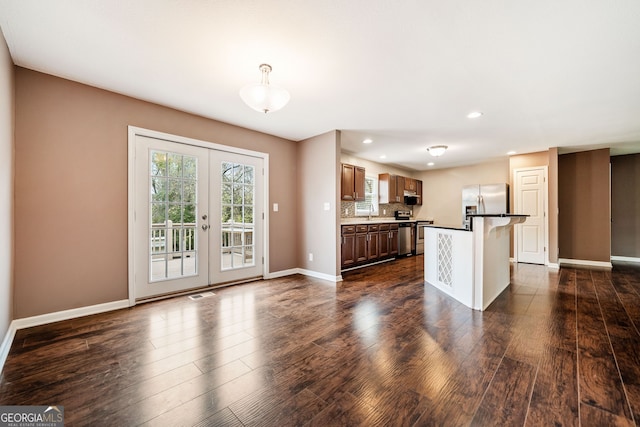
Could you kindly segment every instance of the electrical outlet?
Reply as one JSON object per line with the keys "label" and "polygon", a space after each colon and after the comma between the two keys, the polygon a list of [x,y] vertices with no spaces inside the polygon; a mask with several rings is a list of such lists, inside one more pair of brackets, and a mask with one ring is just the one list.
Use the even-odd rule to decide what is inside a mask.
{"label": "electrical outlet", "polygon": [[313,261],[313,253],[309,253],[308,258],[309,261]]}
{"label": "electrical outlet", "polygon": [[383,209],[383,215],[386,215],[386,209]]}

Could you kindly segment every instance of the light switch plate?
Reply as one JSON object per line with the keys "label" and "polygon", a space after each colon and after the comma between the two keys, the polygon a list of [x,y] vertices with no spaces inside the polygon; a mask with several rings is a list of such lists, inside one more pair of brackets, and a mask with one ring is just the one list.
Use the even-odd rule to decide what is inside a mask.
{"label": "light switch plate", "polygon": [[324,202],[324,209],[325,211],[329,211],[330,209],[330,202]]}
{"label": "light switch plate", "polygon": [[273,203],[273,210],[274,212],[278,212],[279,208],[278,203]]}

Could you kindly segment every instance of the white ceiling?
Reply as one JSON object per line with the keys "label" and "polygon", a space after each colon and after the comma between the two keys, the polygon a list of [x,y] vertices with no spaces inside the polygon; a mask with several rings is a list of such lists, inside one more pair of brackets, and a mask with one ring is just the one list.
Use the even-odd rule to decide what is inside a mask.
{"label": "white ceiling", "polygon": [[[444,143],[450,149],[436,161],[435,168],[474,163],[505,156],[510,149],[522,154],[559,146],[566,151],[612,146],[615,153],[640,152],[640,0],[539,0],[535,1],[459,0],[344,0],[322,1],[292,0],[100,0],[0,0],[0,24],[15,64],[200,115],[293,140],[300,140],[336,129],[342,130],[343,149],[363,158],[415,170],[425,170],[430,157],[425,148]],[[289,89],[292,100],[283,110],[265,115],[246,107],[237,93],[242,86],[259,80],[259,63],[272,64],[271,83]],[[472,121],[465,116],[476,109],[485,115]],[[374,139],[373,145],[362,145],[365,136]]]}

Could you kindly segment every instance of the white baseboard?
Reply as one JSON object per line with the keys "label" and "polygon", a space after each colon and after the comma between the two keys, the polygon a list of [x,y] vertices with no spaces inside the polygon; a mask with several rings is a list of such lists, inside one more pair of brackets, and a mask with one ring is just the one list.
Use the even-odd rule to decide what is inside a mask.
{"label": "white baseboard", "polygon": [[1,374],[5,362],[7,358],[16,332],[16,328],[14,322],[11,322],[8,330],[0,346],[0,372]]}
{"label": "white baseboard", "polygon": [[611,256],[611,260],[614,261],[622,261],[627,262],[640,263],[640,258],[633,257],[619,256]]}
{"label": "white baseboard", "polygon": [[608,268],[612,268],[611,262],[595,261],[587,260],[567,259],[559,258],[558,262],[560,266],[567,265],[587,266],[592,267]]}
{"label": "white baseboard", "polygon": [[297,269],[299,274],[301,274],[307,276],[321,279],[329,281],[334,282],[334,283],[342,281],[342,275],[334,276],[323,273],[313,271],[304,269]]}
{"label": "white baseboard", "polygon": [[129,300],[121,300],[112,302],[83,307],[72,309],[14,320],[11,324],[15,323],[16,330],[71,319],[120,309],[129,307]]}
{"label": "white baseboard", "polygon": [[129,300],[121,300],[112,302],[51,313],[26,318],[18,319],[12,321],[0,347],[0,372],[2,371],[5,362],[8,355],[17,330],[75,318],[116,310],[129,307]]}
{"label": "white baseboard", "polygon": [[560,264],[558,263],[550,263],[550,261],[547,265],[547,267],[551,269],[558,270],[560,268]]}
{"label": "white baseboard", "polygon": [[297,268],[293,268],[293,269],[284,270],[273,272],[267,273],[264,278],[267,279],[273,279],[287,276],[292,275],[300,273],[299,272]]}
{"label": "white baseboard", "polygon": [[285,270],[266,274],[264,279],[273,279],[287,276],[291,275],[298,274],[330,281],[335,283],[343,280],[341,275],[337,276],[334,276],[323,273],[313,271],[300,268],[295,268],[291,269]]}

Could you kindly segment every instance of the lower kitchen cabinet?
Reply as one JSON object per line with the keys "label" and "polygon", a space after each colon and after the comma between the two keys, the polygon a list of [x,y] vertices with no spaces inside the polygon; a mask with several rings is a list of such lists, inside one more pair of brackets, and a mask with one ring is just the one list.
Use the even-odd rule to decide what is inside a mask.
{"label": "lower kitchen cabinet", "polygon": [[356,225],[355,244],[355,263],[361,263],[368,260],[368,249],[367,226],[365,225]]}
{"label": "lower kitchen cabinet", "polygon": [[397,256],[399,252],[398,231],[398,224],[391,224],[389,232],[389,245],[390,249],[389,254],[392,257]]}
{"label": "lower kitchen cabinet", "polygon": [[351,267],[375,262],[381,260],[394,257],[398,255],[398,224],[390,223],[374,224],[343,225],[341,229],[341,268],[346,269]]}
{"label": "lower kitchen cabinet", "polygon": [[355,226],[342,226],[342,230],[341,255],[341,262],[342,268],[348,268],[356,264],[355,253]]}
{"label": "lower kitchen cabinet", "polygon": [[381,224],[379,228],[379,257],[384,258],[388,257],[390,252],[390,247],[389,230],[390,224]]}
{"label": "lower kitchen cabinet", "polygon": [[379,257],[379,225],[369,225],[367,233],[367,261],[376,261]]}

